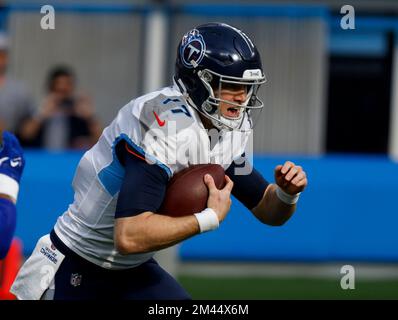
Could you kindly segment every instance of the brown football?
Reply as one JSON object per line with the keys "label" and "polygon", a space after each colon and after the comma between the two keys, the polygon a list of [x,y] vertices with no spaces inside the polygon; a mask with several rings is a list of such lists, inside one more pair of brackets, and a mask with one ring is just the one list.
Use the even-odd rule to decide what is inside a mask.
{"label": "brown football", "polygon": [[218,189],[222,189],[225,185],[225,174],[224,170],[220,165],[214,164],[201,164],[197,165],[193,165],[175,174],[169,182],[167,188],[165,197],[160,209],[157,211],[161,214],[176,217],[189,215],[200,212],[207,207],[208,189],[204,181],[204,176],[208,173],[213,177],[215,184]]}

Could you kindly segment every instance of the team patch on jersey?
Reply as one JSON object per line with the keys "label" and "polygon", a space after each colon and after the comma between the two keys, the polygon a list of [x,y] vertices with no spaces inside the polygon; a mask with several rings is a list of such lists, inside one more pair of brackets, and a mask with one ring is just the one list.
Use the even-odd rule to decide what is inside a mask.
{"label": "team patch on jersey", "polygon": [[188,68],[193,68],[202,61],[206,50],[206,46],[204,40],[202,36],[197,29],[193,29],[186,34],[184,36],[181,43],[180,50],[180,54],[183,64]]}

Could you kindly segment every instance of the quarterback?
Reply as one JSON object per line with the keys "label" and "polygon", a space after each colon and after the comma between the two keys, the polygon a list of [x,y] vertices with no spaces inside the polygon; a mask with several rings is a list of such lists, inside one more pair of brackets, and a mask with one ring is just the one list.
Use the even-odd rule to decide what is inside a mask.
{"label": "quarterback", "polygon": [[[275,168],[275,184],[269,183],[248,163],[245,149],[256,120],[256,114],[263,106],[257,95],[259,87],[266,82],[259,53],[251,40],[241,31],[224,23],[211,23],[198,26],[184,35],[178,46],[173,85],[134,99],[122,108],[115,119],[103,132],[95,146],[84,154],[77,168],[73,183],[74,201],[58,219],[52,231],[39,240],[31,256],[25,263],[12,287],[12,292],[21,299],[190,299],[189,295],[153,258],[155,251],[171,246],[188,238],[217,228],[229,212],[231,193],[240,201],[263,223],[274,226],[283,225],[294,213],[299,196],[308,183],[303,168],[288,161]],[[222,190],[217,189],[212,178],[208,175],[203,178],[209,190],[208,208],[191,216],[173,217],[157,214],[165,194],[167,183],[174,174],[192,164],[215,163],[224,167],[226,184]]]}

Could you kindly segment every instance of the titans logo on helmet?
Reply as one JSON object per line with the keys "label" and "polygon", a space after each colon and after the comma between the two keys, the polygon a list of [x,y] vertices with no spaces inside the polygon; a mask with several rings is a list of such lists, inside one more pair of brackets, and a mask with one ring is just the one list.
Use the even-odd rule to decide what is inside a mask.
{"label": "titans logo on helmet", "polygon": [[193,29],[186,34],[184,36],[181,43],[180,50],[180,55],[182,59],[183,64],[188,68],[193,68],[200,63],[204,56],[206,50],[206,46],[204,40],[202,36],[197,29]]}

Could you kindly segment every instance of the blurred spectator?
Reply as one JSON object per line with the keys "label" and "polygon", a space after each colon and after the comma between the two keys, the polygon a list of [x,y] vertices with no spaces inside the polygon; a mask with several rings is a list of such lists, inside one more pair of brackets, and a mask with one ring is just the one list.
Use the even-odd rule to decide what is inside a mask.
{"label": "blurred spectator", "polygon": [[76,79],[72,70],[66,67],[59,66],[50,71],[47,82],[47,89],[48,93],[43,102],[37,115],[25,121],[20,131],[20,135],[21,143],[26,146],[37,147],[42,147],[53,150],[70,149],[88,149],[97,141],[101,133],[101,127],[94,114],[94,108],[92,102],[87,96],[75,94],[75,83]]}
{"label": "blurred spectator", "polygon": [[30,117],[34,112],[34,105],[22,83],[10,78],[7,76],[8,58],[8,38],[2,33],[0,33],[0,129],[18,133],[18,129],[23,120]]}

